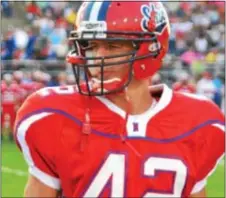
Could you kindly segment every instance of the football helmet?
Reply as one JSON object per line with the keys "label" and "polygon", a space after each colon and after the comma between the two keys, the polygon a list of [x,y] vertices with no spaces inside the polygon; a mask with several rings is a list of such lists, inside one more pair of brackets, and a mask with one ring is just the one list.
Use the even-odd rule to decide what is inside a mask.
{"label": "football helmet", "polygon": [[[71,31],[69,39],[73,42],[74,49],[67,55],[67,61],[72,64],[73,70],[78,87],[78,91],[82,94],[91,96],[92,95],[104,95],[119,92],[125,89],[130,82],[133,76],[137,79],[145,79],[153,75],[161,66],[163,58],[168,50],[168,43],[170,31],[170,27],[168,17],[165,9],[162,3],[157,1],[151,2],[135,2],[128,1],[124,2],[110,1],[93,1],[91,2],[84,2],[81,6],[77,14],[75,30]],[[88,55],[86,51],[88,43],[93,40],[116,41],[131,41],[134,48],[131,52],[118,55],[114,55],[102,57],[93,57]],[[126,62],[128,64],[130,69],[128,75],[119,82],[117,80],[105,82],[104,79],[104,67],[117,66],[125,63],[125,62],[113,61],[116,58],[130,56]],[[99,67],[101,72],[101,77],[99,89],[97,90],[92,89],[92,78],[89,69],[94,67]],[[94,60],[99,60],[98,63],[94,63]],[[112,59],[110,63],[108,61]]]}

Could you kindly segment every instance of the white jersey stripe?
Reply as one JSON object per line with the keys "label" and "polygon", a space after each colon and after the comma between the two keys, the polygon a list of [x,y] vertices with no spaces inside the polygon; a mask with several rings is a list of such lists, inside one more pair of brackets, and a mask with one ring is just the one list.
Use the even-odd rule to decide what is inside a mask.
{"label": "white jersey stripe", "polygon": [[205,186],[207,183],[207,178],[213,174],[218,166],[222,160],[225,154],[222,154],[217,161],[213,169],[209,172],[205,178],[197,182],[193,187],[192,192],[191,190],[191,195],[195,193],[197,193],[201,191]]}
{"label": "white jersey stripe", "polygon": [[221,124],[215,123],[217,124],[212,124],[212,126],[214,126],[220,129],[224,132],[225,132],[225,126],[222,124]]}
{"label": "white jersey stripe", "polygon": [[[209,172],[205,178],[195,184],[192,190],[191,194],[197,193],[198,192],[202,190],[205,186],[207,182],[207,178],[214,172],[218,165],[222,160],[223,156],[224,158],[224,153],[217,161],[213,169]],[[217,123],[215,124],[210,125],[218,128],[224,132],[225,132],[225,126],[222,124]]]}

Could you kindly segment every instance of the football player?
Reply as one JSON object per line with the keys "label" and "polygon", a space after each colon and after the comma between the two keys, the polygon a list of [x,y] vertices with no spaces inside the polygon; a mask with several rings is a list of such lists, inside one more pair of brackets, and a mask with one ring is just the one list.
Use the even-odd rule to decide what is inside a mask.
{"label": "football player", "polygon": [[224,118],[217,106],[206,99],[174,92],[166,85],[160,85],[149,88],[149,79],[160,67],[168,48],[170,28],[167,14],[161,2],[137,2],[94,1],[83,3],[78,11],[76,29],[71,32],[70,40],[74,42],[75,49],[67,56],[67,61],[72,64],[76,82],[76,86],[68,86],[42,89],[28,98],[18,113],[15,128],[15,134],[17,142],[29,166],[29,178],[25,191],[25,197],[56,197],[60,191],[66,197],[206,197],[205,190],[207,179],[215,169],[224,152]]}
{"label": "football player", "polygon": [[8,137],[9,135],[10,140],[13,140],[13,135],[12,133],[15,120],[16,116],[16,112],[18,109],[21,103],[21,90],[17,83],[13,82],[13,79],[12,74],[8,73],[7,73],[3,75],[3,79],[1,82],[1,127],[2,133],[5,132],[3,133],[7,132]]}

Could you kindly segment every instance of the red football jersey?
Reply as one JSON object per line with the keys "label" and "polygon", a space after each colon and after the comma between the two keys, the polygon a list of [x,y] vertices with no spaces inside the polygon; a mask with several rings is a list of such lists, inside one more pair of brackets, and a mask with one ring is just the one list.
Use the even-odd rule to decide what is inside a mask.
{"label": "red football jersey", "polygon": [[8,85],[6,83],[2,82],[1,85],[1,101],[2,101],[1,105],[2,109],[1,114],[1,123],[2,123],[1,127],[8,127],[8,123],[9,123],[12,130],[13,130],[13,126],[15,121],[16,115],[16,111],[21,103],[21,90],[17,84],[15,83]]}
{"label": "red football jersey", "polygon": [[23,83],[19,85],[26,91],[26,96],[28,96],[34,92],[44,87],[45,86],[41,83],[37,82],[31,82],[27,83]]}
{"label": "red football jersey", "polygon": [[14,105],[18,103],[19,102],[20,94],[20,89],[18,85],[14,83],[13,83],[9,85],[5,84],[7,83],[2,82],[1,85],[1,100],[3,105]]}
{"label": "red football jersey", "polygon": [[179,82],[176,82],[173,86],[174,91],[177,91],[187,93],[195,93],[196,91],[195,86],[192,84],[187,84],[185,85]]}
{"label": "red football jersey", "polygon": [[[216,105],[209,101],[192,95],[188,96],[180,93],[174,92],[165,85],[150,88],[150,93],[156,98],[157,104],[142,114],[129,116],[126,124],[125,117],[126,113],[105,97],[95,97],[89,98],[78,94],[73,86],[61,88],[45,88],[30,96],[18,112],[15,130],[17,142],[29,166],[29,172],[45,184],[53,188],[61,190],[66,197],[186,197],[201,190],[205,186],[207,178],[213,171],[224,153],[224,117]],[[90,120],[91,133],[84,133],[84,120]],[[90,117],[87,116],[88,107]]]}

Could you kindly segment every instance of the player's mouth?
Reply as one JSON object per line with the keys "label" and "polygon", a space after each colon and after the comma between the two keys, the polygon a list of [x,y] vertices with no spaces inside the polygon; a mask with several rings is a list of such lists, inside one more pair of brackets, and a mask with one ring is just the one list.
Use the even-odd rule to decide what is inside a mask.
{"label": "player's mouth", "polygon": [[[117,77],[118,78],[116,74],[116,72],[112,71],[104,71],[103,76],[103,80],[106,81],[113,79]],[[101,80],[102,78],[102,73],[101,72],[97,72],[99,73],[93,76],[92,77],[96,79]]]}

